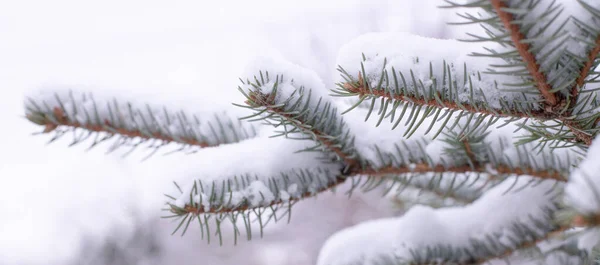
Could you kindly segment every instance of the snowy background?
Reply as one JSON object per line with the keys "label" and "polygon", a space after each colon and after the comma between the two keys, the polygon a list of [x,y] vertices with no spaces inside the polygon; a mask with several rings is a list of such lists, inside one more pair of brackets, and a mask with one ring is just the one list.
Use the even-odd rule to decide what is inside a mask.
{"label": "snowy background", "polygon": [[40,129],[23,118],[23,100],[28,91],[44,85],[66,84],[74,86],[93,87],[92,91],[110,90],[125,95],[143,95],[154,103],[175,105],[179,102],[197,102],[199,108],[232,109],[231,102],[241,102],[242,97],[236,89],[241,74],[248,61],[257,56],[278,55],[302,66],[314,69],[329,86],[333,81],[336,55],[340,46],[366,32],[403,31],[431,37],[450,38],[460,36],[463,29],[444,25],[456,10],[441,10],[434,8],[443,1],[421,0],[274,1],[270,0],[246,1],[160,1],[156,0],[54,1],[0,1],[0,118],[2,124],[0,146],[0,264],[257,264],[271,265],[288,264],[307,265],[315,263],[317,254],[325,239],[336,231],[361,221],[396,214],[396,209],[377,195],[360,194],[349,199],[342,194],[327,193],[300,203],[294,208],[292,223],[267,226],[264,238],[221,247],[203,242],[196,230],[189,231],[184,237],[170,235],[176,224],[160,218],[165,194],[172,190],[172,180],[194,178],[194,168],[227,165],[226,161],[215,161],[215,149],[207,149],[193,155],[176,154],[168,156],[157,155],[142,163],[143,152],[123,158],[119,152],[105,155],[106,145],[85,152],[86,146],[67,147],[69,136],[55,144],[45,145],[50,137],[30,135]]}

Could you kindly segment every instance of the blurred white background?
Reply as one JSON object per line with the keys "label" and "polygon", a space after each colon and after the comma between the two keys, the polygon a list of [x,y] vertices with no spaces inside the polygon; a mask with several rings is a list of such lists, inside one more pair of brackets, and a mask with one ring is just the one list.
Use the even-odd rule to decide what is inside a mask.
{"label": "blurred white background", "polygon": [[236,89],[241,72],[250,58],[268,54],[278,54],[293,62],[317,71],[326,84],[331,85],[337,51],[342,44],[364,33],[375,31],[406,31],[425,36],[444,38],[457,37],[463,30],[445,25],[456,10],[439,10],[442,0],[394,0],[279,1],[271,0],[245,1],[175,1],[141,0],[120,1],[34,0],[0,1],[0,248],[0,264],[253,264],[270,265],[289,264],[312,265],[324,240],[337,230],[364,220],[394,214],[394,209],[377,195],[359,195],[349,199],[341,193],[336,195],[329,193],[299,203],[293,212],[292,223],[268,226],[264,238],[221,247],[203,242],[197,230],[190,231],[183,237],[169,235],[176,225],[160,218],[165,194],[172,190],[172,180],[194,177],[193,167],[211,166],[211,149],[188,156],[177,154],[165,157],[158,155],[145,162],[135,155],[122,158],[119,153],[105,155],[106,145],[84,152],[85,146],[67,147],[70,137],[46,146],[49,137],[30,134],[42,130],[23,119],[23,102],[28,91],[45,84],[92,85],[98,90],[106,88],[122,90],[121,94],[149,94],[162,101],[197,100],[198,104],[216,109],[231,108],[230,102],[240,102],[241,97]]}

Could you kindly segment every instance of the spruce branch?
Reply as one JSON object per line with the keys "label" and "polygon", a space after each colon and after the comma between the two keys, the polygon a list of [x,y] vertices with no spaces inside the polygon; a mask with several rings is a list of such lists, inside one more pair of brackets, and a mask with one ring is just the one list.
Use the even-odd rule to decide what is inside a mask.
{"label": "spruce branch", "polygon": [[497,259],[506,259],[518,252],[528,249],[537,247],[540,243],[545,242],[553,238],[564,237],[566,232],[575,228],[585,228],[596,227],[600,225],[600,216],[584,216],[580,214],[575,214],[567,223],[559,224],[555,228],[548,231],[542,236],[536,239],[531,241],[527,241],[523,242],[514,248],[506,250],[505,252],[498,255],[494,257],[490,257],[486,259],[481,259],[472,264],[475,265],[482,265],[487,263],[492,260]]}
{"label": "spruce branch", "polygon": [[[407,86],[400,87],[396,87],[396,93],[390,89],[379,87],[370,88],[363,78],[359,71],[357,81],[352,80],[352,76],[345,74],[343,68],[339,68],[339,71],[352,81],[340,84],[343,89],[334,90],[338,95],[349,96],[353,95],[358,96],[360,102],[371,98],[375,99],[380,98],[387,102],[394,103],[399,106],[401,105],[395,102],[404,102],[411,105],[416,106],[434,107],[442,109],[447,109],[451,111],[460,111],[459,117],[464,113],[480,113],[484,117],[488,116],[501,117],[528,118],[534,117],[541,120],[552,119],[552,115],[540,110],[531,110],[519,108],[511,108],[493,109],[486,105],[485,102],[457,102],[456,99],[450,98],[446,95],[453,95],[453,92],[445,93],[441,93],[435,90],[428,90],[431,88],[425,88],[422,94],[415,93],[413,94],[403,92],[402,89]],[[393,82],[398,85],[399,81],[395,78]],[[452,81],[452,77],[449,75],[447,80]],[[444,62],[444,68],[450,67]],[[388,80],[384,78],[385,82],[392,82],[392,80]],[[455,90],[454,95],[459,96],[458,92]],[[388,76],[387,70],[383,76]],[[398,75],[403,75],[399,71]],[[426,96],[431,94],[431,97]],[[382,111],[389,114],[389,112]]]}
{"label": "spruce branch", "polygon": [[[585,59],[585,63],[581,67],[575,83],[571,90],[571,96],[577,103],[577,98],[581,90],[586,83],[586,79],[588,79],[593,71],[593,68],[597,66],[596,60],[600,52],[600,32],[594,24],[593,22],[584,21],[576,17],[573,18],[580,29],[582,33],[592,38],[593,42],[585,38],[581,38],[587,45],[585,46],[591,47]],[[582,0],[576,1],[590,14],[597,20],[600,19],[600,9],[596,8]]]}
{"label": "spruce branch", "polygon": [[[460,5],[446,0],[452,6],[482,8],[488,15],[460,15],[471,23],[479,23],[486,33],[466,42],[493,42],[494,46],[477,50],[465,42],[399,36],[368,34],[362,37],[362,43],[343,50],[348,54],[359,47],[373,49],[362,54],[362,61],[346,65],[344,52],[338,69],[342,79],[332,91],[334,96],[352,98],[346,102],[329,100],[319,77],[311,71],[297,71],[284,64],[264,67],[250,79],[243,80],[238,89],[246,98],[245,104],[233,104],[251,111],[243,120],[257,121],[275,128],[275,136],[315,145],[296,151],[317,153],[321,163],[316,166],[312,161],[297,168],[261,175],[227,173],[197,180],[183,188],[175,183],[179,193],[169,197],[165,211],[178,222],[175,232],[185,233],[192,222],[199,222],[202,235],[209,241],[216,235],[221,244],[224,224],[231,224],[235,243],[244,230],[249,241],[257,224],[261,234],[268,223],[291,219],[292,205],[350,182],[349,196],[356,190],[371,191],[385,184],[386,194],[403,195],[406,188],[430,193],[444,200],[442,209],[416,205],[400,218],[373,225],[368,233],[347,230],[341,233],[352,240],[368,235],[398,232],[397,238],[388,237],[375,253],[399,253],[406,264],[484,264],[494,260],[507,260],[526,250],[542,251],[540,245],[574,228],[584,231],[600,228],[600,187],[591,177],[597,170],[592,160],[580,164],[579,156],[587,151],[598,131],[600,101],[590,84],[597,82],[600,48],[600,10],[582,0],[577,1],[592,14],[592,19],[562,16],[565,9],[554,1],[475,0]],[[43,133],[55,133],[54,141],[72,131],[75,145],[95,135],[92,147],[108,139],[117,138],[114,147],[147,143],[155,149],[171,143],[180,144],[182,149],[201,148],[236,142],[256,136],[254,129],[223,113],[201,120],[183,112],[172,112],[164,108],[104,100],[72,92],[32,98],[26,102],[26,119],[44,127]],[[366,118],[378,116],[376,128],[386,121],[403,136],[383,135],[370,142],[354,135],[363,136],[355,123],[344,121],[336,106],[351,104],[344,113],[357,108],[367,111]],[[338,239],[338,250],[351,242]],[[441,232],[431,239],[424,234],[432,231]],[[332,256],[322,264],[331,264],[339,257]],[[562,148],[544,148],[549,141]],[[444,47],[429,55],[427,48]],[[564,182],[567,203],[562,206]],[[490,128],[499,121],[504,122],[501,126]],[[425,124],[426,130],[417,130]]]}
{"label": "spruce branch", "polygon": [[[571,89],[571,95],[572,101],[578,103],[580,91],[581,91],[586,83],[586,79],[589,77],[593,67],[597,66],[596,60],[600,52],[600,31],[587,29],[583,31],[590,35],[596,35],[592,48],[585,59],[585,64],[582,65],[575,83]],[[600,120],[600,116],[594,119],[592,124],[587,126],[581,126],[580,123],[585,122],[585,120],[581,121],[571,120],[566,120],[565,123],[577,138],[581,140],[589,146],[590,146],[593,138],[593,135],[580,129],[582,127],[590,127],[594,130]],[[595,18],[600,19],[600,11],[584,2],[579,0],[578,3],[585,7]],[[582,29],[589,28],[583,21],[576,20]],[[575,106],[572,106],[566,116],[571,116],[575,111]],[[596,98],[593,99],[595,102]]]}
{"label": "spruce branch", "polygon": [[[468,14],[459,15],[469,22],[455,24],[479,23],[485,29],[487,36],[474,36],[474,41],[495,43],[502,47],[510,47],[515,49],[500,53],[488,47],[489,54],[472,53],[476,56],[485,56],[491,58],[504,58],[506,65],[493,65],[493,68],[509,67],[522,69],[504,73],[492,70],[504,75],[517,74],[522,75],[524,82],[519,86],[528,87],[528,82],[537,89],[543,100],[541,110],[562,126],[545,125],[543,119],[533,116],[539,125],[528,128],[533,131],[537,128],[544,128],[535,134],[546,135],[545,130],[550,129],[549,135],[561,135],[545,140],[535,137],[535,140],[552,141],[557,147],[567,142],[586,148],[591,144],[591,139],[597,132],[594,121],[598,121],[598,115],[591,110],[597,108],[596,98],[589,95],[583,100],[576,100],[589,72],[589,67],[593,66],[598,50],[596,45],[598,33],[595,26],[586,18],[563,15],[565,10],[561,4],[555,1],[511,2],[499,0],[475,1],[465,4],[460,4],[446,0],[450,7],[476,7],[487,11],[488,16],[481,17]],[[597,9],[584,1],[578,1],[594,18],[598,19]],[[583,55],[575,48],[581,43],[590,48],[588,55]],[[551,27],[552,24],[560,24],[560,27]],[[564,132],[571,132],[570,136]]]}
{"label": "spruce branch", "polygon": [[[577,163],[579,155],[562,150],[567,155],[551,150],[542,150],[538,152],[528,152],[536,146],[532,144],[514,145],[505,139],[502,132],[496,132],[492,133],[493,129],[480,127],[467,135],[460,132],[468,129],[457,128],[455,132],[445,132],[443,139],[437,139],[438,143],[424,140],[419,143],[410,146],[403,142],[385,150],[378,146],[374,146],[375,158],[367,160],[367,166],[354,173],[373,176],[427,173],[479,173],[488,175],[492,178],[510,175],[528,175],[541,180],[548,179],[563,182],[567,181],[573,165]],[[441,150],[435,149],[432,154],[425,148],[434,144],[443,146]],[[402,150],[413,150],[408,152]]]}
{"label": "spruce branch", "polygon": [[582,67],[575,83],[571,90],[571,96],[576,103],[579,95],[580,90],[585,84],[586,78],[588,78],[593,68],[596,63],[596,59],[600,53],[600,34],[598,34],[595,41],[592,49],[590,50],[585,63]]}
{"label": "spruce branch", "polygon": [[[203,193],[204,188],[196,188],[199,187],[204,187],[200,179],[191,192],[191,196],[195,198],[186,202],[183,207],[176,206],[176,203],[170,204],[171,212],[178,214],[192,214],[196,215],[209,213],[214,214],[237,212],[241,212],[258,208],[268,208],[277,207],[287,204],[292,204],[300,200],[315,196],[320,193],[332,190],[335,187],[345,182],[348,177],[343,175],[332,175],[326,173],[325,181],[314,187],[310,188],[310,181],[317,181],[319,178],[309,171],[305,170],[296,170],[281,176],[270,178],[267,182],[269,185],[269,191],[276,195],[273,199],[261,198],[258,203],[246,198],[236,198],[241,195],[234,193],[248,188],[251,184],[253,180],[247,176],[241,177],[234,177],[226,182],[222,183],[220,188],[211,188],[216,184],[211,182],[210,189]],[[297,176],[297,184],[290,179]],[[203,201],[202,198],[208,198],[210,201]],[[181,199],[190,195],[180,196]]]}
{"label": "spruce branch", "polygon": [[[503,243],[494,243],[492,237],[487,240],[472,240],[469,249],[464,249],[447,250],[448,246],[432,246],[417,250],[413,252],[413,261],[406,263],[412,265],[430,264],[449,265],[457,264],[466,265],[481,265],[486,264],[494,260],[505,260],[510,263],[509,258],[514,257],[517,253],[538,248],[539,244],[546,242],[554,238],[561,240],[575,236],[577,233],[566,234],[574,228],[592,228],[600,226],[600,215],[584,215],[569,208],[558,207],[554,210],[546,209],[548,219],[554,219],[551,226],[545,228],[543,233],[539,235],[539,230],[534,229],[515,223],[514,232],[527,234],[520,238],[528,238],[528,239],[509,247]],[[464,261],[465,257],[461,256],[463,253],[472,257]],[[462,253],[457,256],[447,256],[451,253]],[[536,220],[534,224],[542,224],[541,220]],[[494,252],[499,249],[505,249],[500,252]],[[476,257],[483,253],[485,257]],[[510,242],[515,243],[511,238]],[[459,262],[460,259],[464,260]]]}
{"label": "spruce branch", "polygon": [[43,134],[54,133],[51,142],[56,140],[72,132],[73,139],[70,145],[75,145],[84,142],[94,135],[94,139],[89,148],[93,148],[99,144],[110,139],[117,138],[110,150],[111,151],[124,146],[131,146],[131,151],[144,143],[155,150],[152,153],[172,142],[180,145],[179,151],[195,148],[203,148],[236,142],[256,136],[256,132],[253,126],[243,124],[239,121],[235,121],[225,113],[213,113],[213,119],[208,115],[201,118],[183,111],[173,112],[164,107],[148,105],[141,107],[131,103],[105,99],[95,99],[93,94],[71,91],[52,91],[50,97],[48,94],[30,98],[25,102],[26,112],[26,118],[33,123],[44,126]]}
{"label": "spruce branch", "polygon": [[542,236],[538,238],[531,241],[525,241],[520,244],[512,249],[508,249],[502,253],[495,256],[491,256],[485,259],[480,259],[476,261],[473,265],[482,265],[496,259],[506,259],[513,255],[519,251],[522,251],[528,249],[537,247],[539,243],[546,241],[554,237],[562,235],[566,231],[572,228],[568,226],[564,226],[562,227],[558,227],[547,232]]}
{"label": "spruce branch", "polygon": [[[195,181],[192,186],[182,189],[176,182],[175,184],[181,194],[174,196],[167,195],[171,202],[167,203],[168,208],[164,209],[173,215],[165,217],[179,219],[179,224],[173,233],[177,232],[182,228],[181,235],[185,233],[193,220],[198,220],[202,229],[207,229],[206,238],[210,243],[209,229],[212,227],[216,228],[215,235],[219,236],[219,241],[222,245],[222,232],[221,227],[225,220],[231,221],[234,231],[234,244],[242,232],[235,220],[243,220],[244,228],[248,241],[252,236],[252,223],[258,223],[261,237],[263,233],[263,228],[271,222],[277,222],[283,220],[289,222],[293,205],[300,200],[315,196],[323,192],[331,190],[345,181],[347,177],[325,169],[294,169],[266,179],[248,174],[230,177],[221,181],[204,182],[200,180]],[[204,239],[204,230],[201,235]]]}
{"label": "spruce branch", "polygon": [[353,137],[343,119],[339,116],[335,107],[323,97],[314,96],[312,88],[306,88],[301,84],[297,84],[293,80],[284,80],[283,76],[276,76],[275,80],[271,80],[268,72],[261,71],[258,76],[254,76],[254,82],[242,80],[242,87],[237,87],[246,97],[246,105],[236,105],[242,107],[252,109],[255,113],[242,119],[253,119],[253,121],[265,121],[277,128],[284,127],[276,136],[283,136],[293,139],[310,139],[316,142],[316,146],[301,151],[318,151],[333,154],[333,160],[342,162],[347,169],[360,167],[362,162],[353,145]]}
{"label": "spruce branch", "polygon": [[446,167],[442,165],[431,166],[428,164],[422,163],[424,164],[410,164],[404,167],[396,167],[392,166],[388,167],[373,169],[372,168],[358,171],[356,174],[374,176],[378,176],[396,174],[419,173],[467,173],[471,172],[488,173],[491,167],[495,174],[508,175],[526,175],[541,179],[545,179],[554,180],[562,182],[566,182],[567,180],[563,174],[554,170],[539,170],[531,168],[513,167],[506,165],[496,165],[492,167],[489,165],[478,165],[475,167],[468,165]]}
{"label": "spruce branch", "polygon": [[[385,168],[360,170],[349,175],[339,175],[335,177],[328,177],[329,181],[316,189],[311,191],[302,193],[298,196],[291,198],[283,196],[284,199],[280,198],[271,200],[263,204],[253,206],[246,201],[239,203],[232,203],[228,201],[232,195],[221,195],[223,189],[230,193],[238,189],[233,189],[231,185],[235,182],[230,180],[221,184],[221,188],[216,188],[218,193],[214,195],[210,194],[207,197],[217,199],[217,198],[224,199],[224,201],[210,201],[210,206],[202,206],[198,201],[194,207],[194,203],[178,206],[171,204],[172,212],[182,214],[224,213],[242,211],[254,208],[261,208],[270,207],[304,199],[314,196],[319,193],[328,191],[346,181],[346,179],[364,176],[371,177],[364,183],[371,182],[368,189],[371,189],[384,183],[376,179],[385,179],[390,176],[394,176],[393,178],[387,178],[394,182],[402,182],[407,181],[396,179],[404,175],[411,174],[417,177],[421,177],[429,173],[455,173],[466,174],[471,173],[488,174],[490,168],[488,166],[473,168],[468,165],[460,167],[454,167],[446,168],[442,166],[438,166],[432,167],[425,164],[412,164],[405,167],[391,167]],[[561,182],[565,182],[566,178],[558,172],[550,170],[540,170],[516,168],[511,168],[507,166],[495,167],[494,172],[495,176],[506,175],[526,175],[543,180],[553,180]],[[441,193],[442,191],[418,184],[413,184],[418,187],[436,193]],[[275,194],[282,188],[277,186],[271,186],[271,191]],[[361,181],[359,180],[351,187],[354,189],[360,186]],[[269,184],[277,182],[275,177],[268,181]],[[460,186],[452,187],[457,190]],[[179,198],[185,198],[189,195],[186,195]],[[212,183],[210,187],[218,184]],[[444,191],[448,192],[452,189]],[[199,188],[192,188],[195,190]]]}
{"label": "spruce branch", "polygon": [[555,112],[555,108],[560,100],[552,91],[552,87],[547,83],[545,74],[541,70],[539,65],[534,55],[531,51],[530,45],[526,42],[525,43],[526,38],[522,32],[521,34],[519,25],[515,22],[512,14],[506,11],[508,7],[504,0],[490,0],[491,4],[505,28],[510,33],[510,37],[516,49],[517,50],[530,73],[546,103],[550,107],[545,110],[551,112]]}
{"label": "spruce branch", "polygon": [[[475,249],[480,248],[500,248],[505,250],[499,252],[489,251],[485,257],[474,257],[469,260],[464,261],[448,260],[440,261],[440,256],[451,251],[460,252],[465,252],[473,255],[472,250],[442,250],[446,247],[441,246],[437,247],[431,247],[427,248],[428,253],[415,253],[414,259],[420,261],[413,261],[400,264],[413,265],[430,265],[434,264],[439,265],[483,265],[495,260],[506,260],[517,253],[529,249],[536,248],[538,244],[549,240],[552,238],[563,235],[570,227],[557,227],[546,232],[540,236],[538,235],[533,237],[532,240],[526,240],[513,247],[502,246],[502,244],[495,244],[483,241],[474,241],[471,247]],[[528,235],[534,235],[533,232]],[[487,247],[491,244],[493,247]]]}

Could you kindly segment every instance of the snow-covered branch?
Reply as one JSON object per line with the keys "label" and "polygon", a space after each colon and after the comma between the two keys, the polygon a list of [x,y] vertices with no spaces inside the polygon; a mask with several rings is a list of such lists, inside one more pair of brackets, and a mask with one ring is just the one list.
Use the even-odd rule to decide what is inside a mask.
{"label": "snow-covered branch", "polygon": [[176,143],[181,145],[180,150],[208,147],[236,142],[256,136],[256,131],[252,125],[240,122],[237,118],[224,112],[214,112],[187,110],[174,111],[170,108],[154,105],[134,99],[126,100],[115,95],[106,95],[61,88],[47,88],[25,100],[26,118],[36,124],[44,126],[43,133],[54,133],[52,141],[64,136],[72,131],[73,139],[71,145],[79,144],[93,137],[91,148],[104,141],[116,138],[110,150],[125,146],[134,149],[140,145],[147,145],[155,150],[170,143]]}
{"label": "snow-covered branch", "polygon": [[[370,100],[368,118],[374,109],[378,107],[379,123],[385,118],[390,118],[394,123],[394,128],[404,121],[417,127],[421,125],[426,117],[434,117],[428,120],[431,128],[433,123],[453,124],[453,118],[471,115],[470,119],[487,120],[491,123],[502,117],[550,119],[554,117],[546,113],[540,108],[536,99],[522,93],[505,91],[501,84],[519,82],[521,77],[517,75],[500,75],[489,72],[490,66],[494,61],[487,58],[468,56],[473,52],[483,48],[477,44],[467,44],[452,40],[440,40],[398,33],[374,33],[364,35],[345,45],[338,55],[339,76],[337,88],[332,91],[338,96],[359,98],[351,105],[350,110]],[[444,126],[440,126],[434,137],[438,135]]]}
{"label": "snow-covered branch", "polygon": [[[550,181],[545,181],[535,186],[530,186],[517,192],[504,192],[512,185],[511,181],[506,181],[487,192],[472,204],[462,207],[435,209],[423,206],[415,206],[402,217],[378,220],[361,224],[339,232],[330,238],[323,248],[319,258],[319,264],[377,264],[377,260],[384,256],[403,264],[481,264],[489,260],[507,258],[517,250],[534,246],[538,242],[565,229],[552,223],[553,213],[556,209],[557,187]],[[525,177],[517,181],[520,185],[529,182]],[[517,203],[519,207],[506,207]]]}
{"label": "snow-covered branch", "polygon": [[474,53],[474,55],[492,59],[502,58],[505,62],[493,65],[493,72],[503,75],[515,75],[522,76],[522,82],[505,85],[532,94],[539,94],[542,99],[542,111],[559,121],[549,122],[540,121],[528,129],[540,135],[561,135],[548,141],[566,141],[576,145],[590,145],[593,137],[597,132],[596,125],[600,119],[596,109],[599,104],[591,88],[586,88],[586,79],[598,56],[597,46],[600,33],[598,26],[600,5],[598,1],[580,0],[565,3],[554,1],[539,1],[535,2],[494,0],[486,1],[468,1],[462,4],[447,0],[448,7],[475,8],[486,11],[477,15],[465,14],[459,15],[466,20],[457,24],[477,23],[483,26],[486,34],[480,36],[471,34],[471,41],[491,43],[502,48],[489,47],[485,53]]}
{"label": "snow-covered branch", "polygon": [[[515,19],[512,13],[508,9],[509,7],[504,0],[490,0],[490,3],[505,29],[510,34],[510,38],[515,48],[519,54],[533,80],[536,84],[536,86],[548,106],[553,107],[559,103],[559,99],[552,91],[553,89],[547,81],[547,77],[541,71],[540,66],[531,50],[531,47],[529,43],[525,41],[526,39],[525,35],[521,32],[521,28],[519,24],[515,23]],[[553,10],[552,8],[548,8],[548,10]]]}
{"label": "snow-covered branch", "polygon": [[252,69],[276,69],[269,71],[261,71],[250,80],[242,81],[242,86],[238,89],[247,97],[246,106],[242,105],[237,106],[253,109],[254,114],[244,118],[266,121],[279,130],[276,136],[283,136],[293,139],[310,139],[316,142],[316,146],[308,148],[302,151],[315,151],[333,155],[330,159],[342,162],[347,169],[360,167],[362,162],[354,147],[354,138],[345,122],[341,117],[336,108],[323,94],[325,87],[314,72],[286,62],[277,62],[273,60],[265,62],[259,61],[254,64]]}

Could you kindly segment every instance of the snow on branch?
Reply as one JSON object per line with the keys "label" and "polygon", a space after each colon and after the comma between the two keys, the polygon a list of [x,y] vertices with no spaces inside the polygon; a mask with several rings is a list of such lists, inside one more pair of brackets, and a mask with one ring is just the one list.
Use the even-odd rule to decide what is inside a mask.
{"label": "snow on branch", "polygon": [[[411,125],[401,124],[394,130],[390,129],[393,125],[387,122],[382,122],[379,127],[371,126],[374,120],[368,123],[357,121],[356,117],[362,116],[370,110],[360,108],[347,114],[349,127],[353,133],[360,136],[355,141],[356,149],[365,162],[365,167],[352,173],[373,176],[383,176],[397,174],[414,175],[431,173],[440,174],[448,174],[447,180],[451,182],[453,173],[477,173],[502,178],[509,175],[526,175],[533,176],[539,179],[550,179],[564,182],[581,155],[574,150],[566,148],[557,149],[543,148],[536,147],[535,143],[518,143],[528,135],[528,131],[520,129],[519,125],[511,124],[509,120],[500,120],[501,126],[478,125],[479,121],[463,117],[454,122],[455,126],[447,125],[438,122],[432,127],[420,126],[414,134],[424,135],[423,131],[432,130],[444,129],[444,133],[434,139],[430,136],[415,137],[407,139],[402,136],[409,130]],[[432,118],[428,116],[423,122],[430,123]],[[478,128],[470,130],[469,126]],[[473,180],[476,174],[471,176]]]}
{"label": "snow on branch", "polygon": [[[535,247],[537,243],[565,229],[552,223],[552,217],[557,208],[558,187],[548,180],[534,186],[530,186],[517,192],[505,192],[512,185],[511,181],[506,181],[491,189],[473,203],[463,207],[434,209],[424,206],[414,206],[402,217],[377,220],[364,223],[341,231],[331,237],[324,246],[319,256],[318,264],[375,264],[384,257],[394,260],[400,264],[481,264],[494,259],[507,259],[518,250]],[[525,177],[516,181],[521,185],[530,181]]]}
{"label": "snow on branch", "polygon": [[[597,60],[600,53],[600,4],[596,1],[591,1],[577,0],[581,4],[581,8],[585,9],[587,13],[583,12],[579,15],[573,17],[574,24],[579,28],[581,36],[576,37],[586,46],[588,53],[585,59],[585,63],[581,68],[581,72],[578,77],[571,91],[571,97],[577,99],[579,93],[584,89],[584,85],[591,83],[593,83],[593,78],[589,78],[590,73],[594,73],[594,68],[598,65]],[[592,76],[597,76],[593,74]]]}
{"label": "snow on branch", "polygon": [[[362,36],[345,45],[338,54],[338,62],[340,75],[334,95],[345,97],[358,97],[358,99],[346,112],[358,106],[362,103],[370,101],[368,119],[374,108],[378,108],[379,123],[386,118],[395,123],[394,128],[404,121],[418,127],[426,117],[431,116],[429,128],[434,123],[451,123],[452,118],[471,115],[471,119],[487,119],[492,122],[499,117],[505,117],[551,119],[552,115],[547,114],[541,109],[536,98],[523,93],[511,92],[502,87],[503,83],[518,82],[522,78],[517,75],[497,75],[486,72],[494,61],[487,58],[469,56],[470,53],[481,48],[478,44],[463,43],[453,40],[443,40],[428,38],[401,33],[370,33]],[[441,133],[441,126],[434,137]]]}
{"label": "snow on branch", "polygon": [[91,148],[104,141],[116,138],[110,150],[125,146],[130,147],[132,151],[141,144],[145,144],[152,148],[157,149],[170,143],[176,143],[181,145],[180,151],[192,148],[201,148],[236,142],[256,136],[255,128],[249,124],[240,122],[235,117],[224,112],[207,112],[201,113],[185,110],[173,111],[174,107],[159,106],[142,103],[135,99],[128,100],[112,98],[118,95],[106,95],[98,93],[84,92],[62,88],[52,88],[43,90],[30,96],[25,102],[26,114],[27,119],[36,124],[44,126],[43,133],[54,133],[53,141],[72,132],[73,138],[71,145],[79,144],[93,137]]}
{"label": "snow on branch", "polygon": [[[316,145],[301,151],[316,151],[331,155],[333,160],[343,162],[347,168],[357,168],[361,163],[359,155],[354,148],[354,137],[334,105],[327,98],[325,86],[314,72],[283,61],[268,60],[264,61],[258,61],[251,65],[249,72],[253,79],[242,80],[242,85],[238,88],[247,98],[246,105],[237,105],[253,110],[254,114],[243,119],[265,121],[274,126],[278,130],[276,136],[284,136],[290,139],[309,139],[315,141]],[[258,71],[253,69],[266,69],[263,71]]]}
{"label": "snow on branch", "polygon": [[347,175],[341,174],[342,165],[324,161],[318,152],[293,152],[313,144],[312,140],[303,140],[291,141],[281,137],[271,138],[262,136],[232,145],[225,145],[212,150],[211,163],[222,163],[221,167],[202,167],[193,171],[192,179],[186,178],[175,184],[176,190],[168,196],[166,209],[171,217],[179,220],[179,224],[175,232],[180,231],[184,233],[192,222],[200,225],[208,241],[208,229],[217,229],[216,233],[220,237],[222,224],[233,225],[235,240],[245,230],[249,240],[252,235],[250,224],[258,224],[262,235],[262,229],[272,221],[287,220],[291,217],[291,207],[300,200],[315,196],[319,193],[332,190],[347,179]]}
{"label": "snow on branch", "polygon": [[579,74],[579,68],[586,58],[586,46],[580,42],[587,36],[582,36],[572,18],[576,17],[581,18],[589,15],[578,3],[563,3],[555,1],[506,1],[500,0],[478,1],[471,1],[461,4],[447,0],[449,7],[461,7],[474,8],[485,11],[477,15],[467,14],[460,15],[465,20],[455,24],[479,23],[486,28],[486,36],[480,36],[472,35],[472,41],[502,44],[510,48],[501,50],[491,48],[485,53],[477,53],[477,55],[493,58],[501,56],[506,61],[500,67],[511,70],[506,74],[519,74],[524,77],[523,88],[529,87],[531,91],[536,90],[543,97],[546,110],[553,113],[561,113],[569,105],[566,101],[571,88]]}
{"label": "snow on branch", "polygon": [[519,75],[523,77],[523,83],[510,85],[527,93],[539,93],[543,99],[543,111],[555,117],[560,123],[540,122],[528,129],[540,135],[561,135],[551,140],[555,143],[557,138],[575,144],[582,143],[589,146],[593,137],[597,132],[596,125],[600,118],[597,109],[600,104],[592,88],[584,87],[600,50],[596,49],[600,40],[600,31],[598,27],[600,2],[592,0],[582,0],[561,2],[555,1],[504,1],[500,0],[480,1],[469,1],[462,3],[446,0],[450,7],[475,8],[485,11],[474,15],[467,13],[459,15],[465,20],[455,24],[480,24],[484,27],[486,35],[482,36],[471,35],[472,39],[467,41],[492,43],[503,48],[486,48],[487,52],[472,55],[493,59],[501,58],[505,61],[500,64],[495,64],[492,70],[499,74]]}
{"label": "snow on branch", "polygon": [[[522,13],[524,11],[532,12],[535,7],[531,5],[519,7],[512,6],[509,8],[515,8],[512,10],[507,10],[509,7],[504,0],[490,0],[490,3],[493,10],[496,13],[509,36],[515,48],[530,74],[538,89],[548,105],[551,106],[558,104],[558,99],[556,95],[552,93],[552,87],[547,81],[547,77],[541,70],[538,62],[531,50],[530,44],[526,40],[525,34],[521,32],[521,28],[529,26],[528,24],[523,25],[528,21],[521,22],[522,24],[515,23],[516,18],[514,16],[515,13]],[[551,5],[543,9],[547,10],[545,13],[538,16],[552,16],[558,13],[557,8],[553,8]],[[517,10],[520,8],[524,10]]]}
{"label": "snow on branch", "polygon": [[571,222],[576,226],[585,228],[584,239],[580,242],[582,249],[589,249],[600,247],[600,210],[600,173],[600,163],[598,163],[598,157],[600,157],[600,142],[597,137],[588,151],[587,156],[575,171],[571,175],[568,183],[565,189],[567,203],[572,208],[570,213],[567,214],[568,217],[567,221]]}
{"label": "snow on branch", "polygon": [[256,175],[245,175],[229,177],[219,182],[204,182],[200,180],[195,181],[191,188],[180,189],[181,194],[177,198],[171,197],[175,203],[169,203],[169,211],[181,220],[174,233],[178,231],[185,223],[183,233],[194,219],[198,220],[202,229],[209,229],[208,219],[214,218],[217,229],[220,229],[220,223],[224,220],[231,221],[234,227],[235,242],[240,233],[237,220],[243,221],[247,239],[250,240],[252,233],[251,223],[258,221],[261,237],[263,228],[271,221],[276,222],[283,219],[289,222],[293,205],[300,200],[315,196],[322,192],[328,191],[341,184],[346,180],[346,176],[341,175],[337,172],[321,169],[298,169],[283,172],[276,176],[264,179]]}

